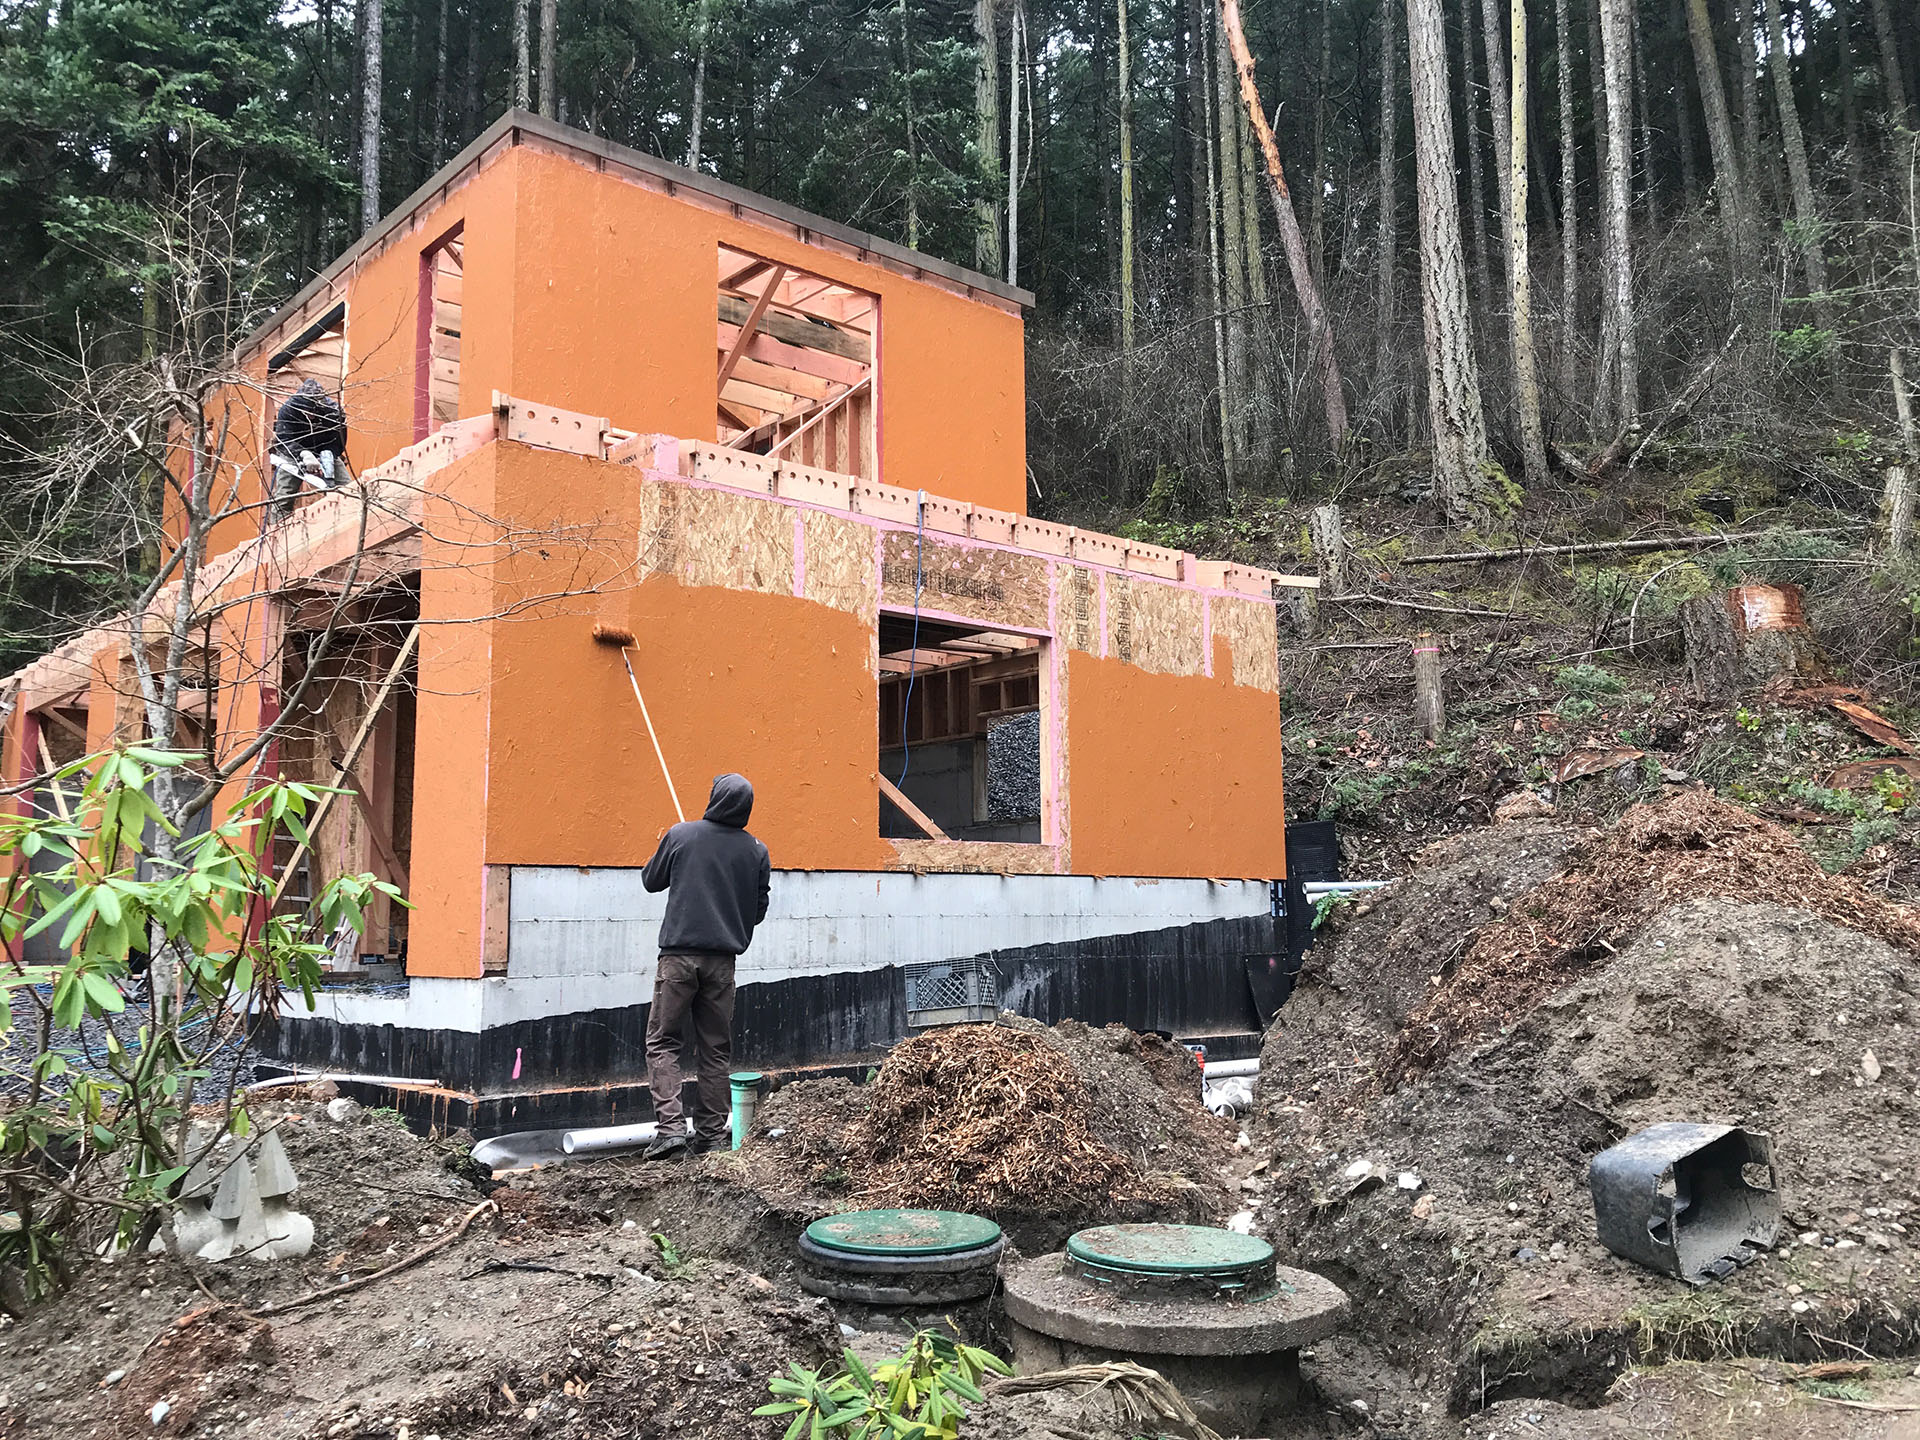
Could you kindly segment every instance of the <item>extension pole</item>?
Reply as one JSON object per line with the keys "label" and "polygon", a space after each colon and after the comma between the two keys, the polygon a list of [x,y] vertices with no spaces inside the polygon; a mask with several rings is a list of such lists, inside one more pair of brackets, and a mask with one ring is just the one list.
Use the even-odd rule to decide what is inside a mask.
{"label": "extension pole", "polygon": [[650,717],[647,706],[631,665],[627,647],[623,645],[620,650],[634,693],[642,711],[643,718],[675,810],[680,822],[685,823],[686,817],[677,796],[677,792]]}

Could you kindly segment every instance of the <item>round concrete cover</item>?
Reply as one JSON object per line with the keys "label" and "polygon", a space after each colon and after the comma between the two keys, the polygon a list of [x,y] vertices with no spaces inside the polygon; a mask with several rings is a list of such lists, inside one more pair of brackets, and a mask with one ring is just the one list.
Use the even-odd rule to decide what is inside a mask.
{"label": "round concrete cover", "polygon": [[1280,1289],[1269,1298],[1247,1301],[1176,1299],[1130,1300],[1069,1274],[1064,1251],[1030,1260],[1003,1263],[1001,1272],[1008,1316],[1018,1324],[1047,1336],[1137,1357],[1156,1355],[1258,1355],[1298,1349],[1330,1335],[1346,1320],[1350,1309],[1348,1296],[1330,1281],[1309,1272],[1279,1266]]}
{"label": "round concrete cover", "polygon": [[1067,1252],[1073,1259],[1106,1268],[1150,1274],[1178,1275],[1227,1273],[1255,1269],[1271,1261],[1275,1252],[1266,1241],[1218,1228],[1178,1224],[1147,1223],[1110,1225],[1082,1230],[1068,1239]]}
{"label": "round concrete cover", "polygon": [[807,1226],[806,1237],[821,1248],[851,1254],[882,1256],[904,1254],[941,1255],[982,1248],[1000,1240],[1000,1227],[986,1218],[965,1213],[934,1210],[882,1209],[852,1212],[826,1217]]}

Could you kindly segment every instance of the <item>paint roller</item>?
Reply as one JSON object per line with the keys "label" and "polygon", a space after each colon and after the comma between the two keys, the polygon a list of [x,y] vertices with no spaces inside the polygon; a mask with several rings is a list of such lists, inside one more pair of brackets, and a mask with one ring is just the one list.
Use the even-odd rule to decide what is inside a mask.
{"label": "paint roller", "polygon": [[686,817],[678,799],[677,793],[643,695],[632,667],[628,650],[637,643],[633,632],[625,628],[600,623],[593,626],[592,637],[595,643],[619,648],[636,700],[638,703],[677,816],[684,824]]}

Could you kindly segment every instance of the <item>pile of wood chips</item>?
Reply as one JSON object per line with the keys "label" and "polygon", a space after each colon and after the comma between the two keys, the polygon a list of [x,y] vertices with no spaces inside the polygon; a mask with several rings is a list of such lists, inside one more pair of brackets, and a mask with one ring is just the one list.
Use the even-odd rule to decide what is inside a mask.
{"label": "pile of wood chips", "polygon": [[1575,847],[1565,872],[1516,900],[1506,917],[1484,926],[1458,967],[1411,1016],[1383,1058],[1380,1078],[1389,1089],[1441,1062],[1459,1045],[1516,1020],[1578,973],[1605,962],[1655,915],[1677,902],[1699,898],[1775,903],[1800,908],[1905,949],[1920,952],[1920,913],[1870,892],[1853,880],[1826,874],[1787,830],[1701,790],[1691,790],[1660,802],[1632,807],[1614,826]]}
{"label": "pile of wood chips", "polygon": [[895,1045],[871,1086],[871,1106],[861,1122],[861,1141],[873,1168],[862,1177],[865,1203],[981,1211],[1018,1210],[1040,1213],[1069,1213],[1098,1209],[1143,1193],[1143,1182],[1126,1156],[1092,1137],[1089,1125],[1090,1095],[1068,1059],[1038,1036],[994,1025],[964,1025],[934,1031]]}

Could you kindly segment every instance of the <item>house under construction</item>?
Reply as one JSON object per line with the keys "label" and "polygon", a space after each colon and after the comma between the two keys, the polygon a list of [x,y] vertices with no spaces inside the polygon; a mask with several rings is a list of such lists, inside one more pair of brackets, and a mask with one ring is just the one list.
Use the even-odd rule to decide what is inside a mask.
{"label": "house under construction", "polygon": [[[223,748],[280,724],[267,763],[280,775],[350,785],[299,864],[290,904],[335,874],[371,871],[402,886],[413,908],[381,907],[312,1012],[286,1013],[271,1042],[288,1062],[420,1082],[410,1102],[485,1131],[645,1111],[644,1034],[662,903],[638,879],[678,801],[697,813],[716,773],[747,774],[774,869],[772,910],[739,967],[735,1057],[763,1069],[828,1066],[869,1057],[921,1017],[984,1005],[1249,1045],[1258,1028],[1246,967],[1275,953],[1278,884],[1285,872],[1275,594],[1302,581],[1027,518],[1021,290],[517,112],[506,116],[308,286],[240,351],[256,386],[229,450],[244,499],[265,502],[261,463],[275,406],[304,378],[340,396],[350,421],[351,484],[306,495],[288,519],[255,502],[225,523],[194,600],[207,613],[196,719]],[[91,631],[20,673],[0,763],[9,782],[137,732],[125,626]],[[321,627],[335,634],[293,717],[280,712]],[[593,627],[631,630],[633,678]]]}

